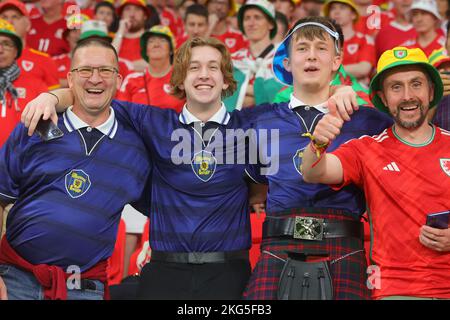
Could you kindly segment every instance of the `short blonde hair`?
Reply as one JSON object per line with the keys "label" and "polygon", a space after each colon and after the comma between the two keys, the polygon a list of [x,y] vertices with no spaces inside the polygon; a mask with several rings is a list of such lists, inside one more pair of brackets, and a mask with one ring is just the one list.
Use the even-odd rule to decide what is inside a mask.
{"label": "short blonde hair", "polygon": [[192,54],[192,49],[196,47],[208,46],[216,49],[220,52],[222,57],[220,65],[224,80],[224,84],[228,84],[228,88],[222,92],[222,97],[232,96],[237,87],[237,83],[234,79],[233,74],[233,66],[230,54],[224,44],[220,41],[214,38],[203,38],[195,37],[195,38],[187,40],[176,52],[174,60],[172,76],[171,75],[170,84],[172,88],[172,95],[180,99],[186,98],[185,91],[179,88],[183,83],[186,77],[188,68]]}

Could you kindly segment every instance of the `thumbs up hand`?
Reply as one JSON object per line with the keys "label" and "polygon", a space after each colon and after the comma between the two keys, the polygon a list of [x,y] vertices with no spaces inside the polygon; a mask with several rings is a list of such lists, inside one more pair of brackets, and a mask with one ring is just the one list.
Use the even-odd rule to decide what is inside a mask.
{"label": "thumbs up hand", "polygon": [[315,128],[313,135],[314,136],[314,140],[316,144],[330,144],[339,134],[344,122],[337,108],[334,104],[328,105],[329,113],[324,115]]}

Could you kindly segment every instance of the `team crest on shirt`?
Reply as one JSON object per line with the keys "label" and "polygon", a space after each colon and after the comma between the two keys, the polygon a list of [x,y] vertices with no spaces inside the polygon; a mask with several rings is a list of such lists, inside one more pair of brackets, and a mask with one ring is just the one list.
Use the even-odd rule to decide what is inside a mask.
{"label": "team crest on shirt", "polygon": [[209,181],[212,177],[215,171],[216,167],[216,160],[214,156],[211,152],[205,151],[204,150],[195,154],[192,160],[191,165],[194,172],[197,177],[204,182]]}
{"label": "team crest on shirt", "polygon": [[296,170],[300,175],[302,175],[301,171],[302,165],[302,160],[304,152],[304,151],[306,147],[305,148],[299,149],[296,152],[293,157],[293,163]]}
{"label": "team crest on shirt", "polygon": [[347,46],[347,51],[352,55],[354,55],[357,51],[359,47],[359,45],[357,44],[351,44]]}
{"label": "team crest on shirt", "polygon": [[450,176],[450,159],[440,159],[440,164],[443,171],[449,176]]}
{"label": "team crest on shirt", "polygon": [[407,51],[403,49],[399,50],[394,50],[393,52],[394,56],[398,59],[402,59],[406,57],[407,55]]}
{"label": "team crest on shirt", "polygon": [[73,198],[78,198],[85,194],[89,190],[91,183],[89,175],[82,170],[76,169],[72,169],[65,177],[65,185],[67,193]]}
{"label": "team crest on shirt", "polygon": [[22,64],[22,68],[26,71],[28,72],[32,70],[34,66],[34,63],[31,61],[23,60],[21,64]]}
{"label": "team crest on shirt", "polygon": [[16,87],[16,89],[18,97],[19,98],[25,99],[26,97],[26,88],[20,87]]}
{"label": "team crest on shirt", "polygon": [[236,45],[236,39],[232,38],[226,38],[225,41],[225,45],[226,43],[227,47],[232,48]]}
{"label": "team crest on shirt", "polygon": [[172,93],[171,92],[171,88],[170,84],[164,84],[163,87],[164,92],[166,92],[168,94]]}

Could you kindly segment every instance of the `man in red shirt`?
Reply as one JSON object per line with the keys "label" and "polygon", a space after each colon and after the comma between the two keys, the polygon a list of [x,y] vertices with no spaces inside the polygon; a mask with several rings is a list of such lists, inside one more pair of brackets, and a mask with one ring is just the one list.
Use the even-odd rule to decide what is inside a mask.
{"label": "man in red shirt", "polygon": [[173,34],[167,26],[156,25],[152,27],[149,31],[145,32],[141,38],[141,55],[148,63],[147,69],[143,72],[132,73],[126,77],[117,96],[118,99],[131,102],[156,106],[163,108],[173,108],[179,113],[184,106],[184,101],[177,98],[170,94],[171,92],[170,80],[172,73],[172,67],[174,51],[176,46]]}
{"label": "man in red shirt", "polygon": [[443,86],[439,73],[429,62],[423,50],[416,48],[397,47],[382,54],[378,62],[377,75],[372,79],[371,88],[375,95],[372,101],[377,108],[392,115],[395,123],[392,127],[373,137],[366,136],[350,141],[330,154],[325,153],[326,147],[339,133],[344,121],[334,109],[316,125],[311,144],[305,149],[303,161],[303,177],[305,181],[331,184],[336,190],[353,183],[365,190],[372,229],[372,248],[371,257],[377,271],[374,286],[373,297],[378,299],[420,298],[450,298],[450,228],[446,225],[438,226],[427,223],[427,215],[450,210],[450,133],[427,122],[427,114],[442,98]]}
{"label": "man in red shirt", "polygon": [[51,56],[59,55],[68,52],[69,50],[67,43],[63,40],[62,35],[66,27],[66,22],[62,14],[62,1],[58,0],[40,0],[40,5],[43,12],[43,15],[39,17],[31,19],[31,29],[28,34],[27,41],[30,47],[43,52],[47,53]]}
{"label": "man in red shirt", "polygon": [[442,49],[445,45],[445,38],[439,28],[442,17],[438,14],[437,6],[435,0],[414,0],[409,13],[412,24],[417,32],[417,36],[406,41],[401,45],[413,48],[421,48],[427,56],[430,56],[433,51]]}
{"label": "man in red shirt", "polygon": [[20,121],[21,112],[28,102],[37,96],[40,92],[47,91],[46,85],[33,76],[22,73],[16,61],[20,57],[23,47],[20,37],[16,34],[13,26],[5,20],[0,19],[0,148]]}
{"label": "man in red shirt", "polygon": [[413,0],[392,0],[395,12],[394,19],[391,19],[386,25],[381,25],[380,32],[376,35],[375,43],[377,58],[385,51],[402,44],[409,39],[417,38],[416,30],[410,22],[407,14],[410,9]]}
{"label": "man in red shirt", "polygon": [[119,29],[115,35],[113,42],[113,45],[119,53],[119,57],[128,60],[132,62],[136,71],[141,71],[145,69],[146,63],[142,58],[140,54],[140,38],[145,30],[145,23],[150,14],[150,10],[146,5],[145,0],[122,0],[120,7],[118,9],[118,13],[120,18]]}
{"label": "man in red shirt", "polygon": [[32,49],[26,45],[26,37],[31,25],[27,10],[25,6],[22,2],[15,0],[7,0],[0,3],[0,17],[13,25],[16,31],[16,34],[21,37],[23,45],[22,53],[17,62],[23,76],[31,76],[38,79],[48,87],[48,90],[52,90],[58,88],[59,84],[57,76],[57,67],[48,54]]}
{"label": "man in red shirt", "polygon": [[324,14],[337,22],[341,26],[344,36],[344,47],[343,64],[346,71],[356,77],[358,81],[368,84],[371,72],[376,63],[374,41],[370,36],[359,33],[355,30],[354,25],[359,20],[359,14],[353,0],[331,0],[324,5]]}
{"label": "man in red shirt", "polygon": [[248,43],[240,32],[231,28],[228,24],[227,17],[233,17],[236,13],[236,5],[234,0],[208,0],[206,3],[209,14],[209,34],[223,42],[227,47],[230,53],[233,53],[243,48],[248,47]]}

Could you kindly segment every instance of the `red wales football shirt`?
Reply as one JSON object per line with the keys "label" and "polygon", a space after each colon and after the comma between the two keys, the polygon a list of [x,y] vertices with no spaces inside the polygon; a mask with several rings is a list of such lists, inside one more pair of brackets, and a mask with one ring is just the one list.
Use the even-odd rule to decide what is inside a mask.
{"label": "red wales football shirt", "polygon": [[332,153],[342,162],[344,175],[342,184],[333,188],[337,189],[352,183],[364,189],[368,204],[373,233],[371,258],[376,265],[380,267],[380,287],[374,291],[374,298],[398,295],[445,298],[450,298],[450,252],[437,252],[422,245],[419,240],[420,228],[426,224],[427,214],[450,210],[450,132],[433,126],[433,137],[428,144],[414,146],[400,139],[392,128],[386,130],[379,135],[373,137],[365,136],[348,142]]}
{"label": "red wales football shirt", "polygon": [[140,72],[132,73],[125,78],[121,88],[117,94],[117,99],[142,104],[156,106],[162,108],[170,108],[174,109],[178,112],[181,112],[185,101],[176,98],[170,94],[170,79],[172,72],[171,70],[166,76],[158,78],[151,76],[147,69],[144,73]]}
{"label": "red wales football shirt", "polygon": [[27,45],[39,51],[44,52],[52,56],[58,55],[69,52],[69,47],[66,41],[62,40],[62,34],[66,27],[66,23],[65,19],[61,19],[57,21],[50,24],[44,21],[43,17],[39,17],[31,20],[32,26],[30,31],[27,36]]}
{"label": "red wales football shirt", "polygon": [[230,28],[228,28],[228,29],[224,34],[220,35],[210,35],[213,37],[220,40],[221,41],[225,44],[231,54],[243,48],[248,48],[248,42],[244,37],[241,32],[236,31]]}

